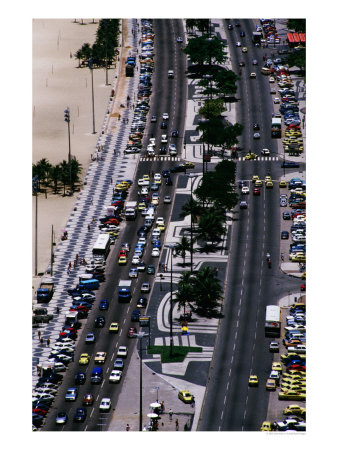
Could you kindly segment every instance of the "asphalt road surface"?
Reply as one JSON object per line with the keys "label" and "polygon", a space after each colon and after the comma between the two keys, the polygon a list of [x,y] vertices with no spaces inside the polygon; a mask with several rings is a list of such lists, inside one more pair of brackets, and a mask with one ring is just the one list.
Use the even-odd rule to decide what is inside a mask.
{"label": "asphalt road surface", "polygon": [[[219,328],[207,392],[198,430],[203,431],[257,431],[266,417],[269,395],[265,388],[265,382],[270,372],[273,356],[268,350],[269,339],[264,336],[265,305],[276,304],[279,297],[288,292],[292,286],[298,286],[299,282],[284,275],[279,271],[280,243],[280,213],[278,185],[275,181],[274,189],[267,190],[262,186],[260,196],[242,196],[248,203],[248,209],[240,210],[236,208],[225,293],[224,317]],[[254,47],[251,42],[251,33],[255,28],[251,20],[241,20],[241,27],[228,32],[229,43],[234,71],[238,73],[240,60],[247,64],[242,68],[241,79],[238,84],[237,122],[244,124],[244,130],[240,145],[244,150],[243,154],[253,151],[260,155],[260,149],[269,148],[272,154],[277,154],[277,142],[270,137],[271,118],[273,109],[268,79],[260,74],[263,54],[270,51]],[[280,161],[240,161],[237,165],[237,179],[248,180],[255,174],[262,179],[268,174],[276,181],[281,174]],[[248,387],[249,374],[257,374],[260,381],[258,388]],[[254,141],[253,136],[253,126],[256,122],[260,124],[261,139]],[[267,252],[271,253],[272,269],[268,268],[264,257]],[[246,55],[235,45],[237,40],[249,49]],[[257,79],[249,79],[250,72],[257,72]],[[245,39],[238,36],[241,29],[247,33]],[[258,59],[258,66],[252,66],[252,59]]]}
{"label": "asphalt road surface", "polygon": [[[129,355],[125,362],[124,375],[127,370],[131,352],[136,344],[137,339],[127,338],[128,327],[136,325],[129,318],[140,294],[140,287],[143,282],[152,280],[153,276],[142,272],[132,284],[132,302],[125,304],[117,303],[117,287],[120,279],[128,279],[128,272],[131,265],[131,256],[126,266],[119,266],[116,261],[121,242],[129,242],[132,250],[137,242],[136,230],[143,224],[143,217],[139,214],[136,220],[127,222],[115,246],[111,249],[106,268],[106,281],[96,295],[97,299],[83,328],[75,353],[74,362],[69,364],[65,377],[42,430],[100,431],[106,429],[117,402],[122,384],[109,384],[108,379],[111,372],[117,349],[121,345],[126,345],[129,350]],[[150,137],[154,136],[159,144],[161,134],[165,132],[170,136],[173,129],[179,129],[179,138],[173,138],[180,153],[182,147],[186,101],[185,56],[176,42],[176,36],[183,36],[182,20],[154,20],[155,46],[155,69],[152,79],[152,87],[151,108],[148,114],[148,124],[143,143],[145,148]],[[130,191],[129,200],[137,200],[137,179],[146,173],[159,172],[174,165],[172,161],[140,161],[134,183]],[[107,359],[103,367],[104,379],[101,385],[91,385],[90,376],[94,363],[94,356],[97,351],[107,351]],[[74,375],[80,370],[85,370],[87,377],[85,384],[80,386],[78,399],[74,402],[65,402],[64,397],[67,389],[74,386]],[[87,420],[83,423],[73,423],[72,418],[77,407],[81,407],[83,396],[88,393],[94,394],[94,406],[87,408]],[[163,183],[160,189],[160,202],[156,215],[165,217],[166,223],[169,218],[171,205],[163,205],[163,195],[172,194],[176,186],[167,186]],[[99,403],[104,396],[112,399],[112,407],[110,413],[99,413]],[[61,426],[55,426],[55,416],[58,411],[66,411],[69,417],[68,424]],[[86,351],[93,356],[88,366],[79,366],[78,362],[80,354]],[[151,247],[147,245],[142,259],[147,263],[158,264],[159,258],[151,258]],[[169,113],[169,125],[167,130],[160,130],[160,116],[165,112]],[[117,335],[108,333],[109,324],[114,321],[119,322],[121,330]],[[110,308],[106,311],[98,311],[99,300],[104,298],[110,299]],[[94,328],[94,321],[97,315],[104,315],[106,322],[104,328]],[[84,340],[88,332],[95,332],[96,342],[92,345],[85,344]],[[176,73],[174,79],[168,79],[167,73],[170,68]],[[150,118],[155,113],[159,119],[157,123],[150,123]],[[169,137],[168,144],[173,139]],[[131,396],[136,394],[131,392]]]}

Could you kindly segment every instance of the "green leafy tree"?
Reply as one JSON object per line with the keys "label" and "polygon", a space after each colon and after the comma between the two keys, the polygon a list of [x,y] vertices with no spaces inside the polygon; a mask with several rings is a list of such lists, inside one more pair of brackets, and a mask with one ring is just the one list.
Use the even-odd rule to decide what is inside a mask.
{"label": "green leafy tree", "polygon": [[287,64],[291,67],[295,66],[299,68],[304,74],[306,70],[306,49],[304,48],[305,49],[300,49],[296,50],[292,53],[287,56]]}
{"label": "green leafy tree", "polygon": [[206,243],[205,248],[209,250],[210,246],[208,244],[211,240],[211,248],[212,248],[221,241],[225,230],[224,223],[224,214],[221,214],[219,209],[211,208],[205,208],[200,218],[198,225],[198,232],[197,237],[201,239]]}
{"label": "green leafy tree", "polygon": [[287,29],[289,30],[293,30],[296,32],[305,33],[306,31],[306,19],[289,19],[287,22]]}
{"label": "green leafy tree", "polygon": [[191,39],[189,39],[188,43],[184,49],[184,51],[189,57],[192,63],[202,64],[221,64],[225,62],[227,58],[225,50],[225,44],[219,39],[215,37],[209,38],[203,34],[202,36]]}
{"label": "green leafy tree", "polygon": [[220,117],[222,113],[226,110],[224,104],[223,99],[217,98],[215,99],[206,99],[203,106],[198,111],[199,115],[203,116],[207,119],[215,118],[216,117]]}
{"label": "green leafy tree", "polygon": [[196,275],[191,278],[191,282],[193,290],[193,298],[197,308],[198,313],[208,315],[212,315],[215,310],[219,305],[219,302],[222,297],[222,289],[220,281],[217,277],[217,272],[215,268],[211,268],[210,266],[206,266],[197,272]]}
{"label": "green leafy tree", "polygon": [[192,215],[192,221],[196,223],[198,219],[198,218],[202,212],[203,208],[202,207],[194,198],[190,199],[183,205],[181,209],[180,218],[184,218],[188,215]]}
{"label": "green leafy tree", "polygon": [[54,194],[57,194],[58,186],[58,182],[61,181],[61,168],[59,164],[52,166],[52,167],[49,174],[50,179],[52,182],[54,186]]}

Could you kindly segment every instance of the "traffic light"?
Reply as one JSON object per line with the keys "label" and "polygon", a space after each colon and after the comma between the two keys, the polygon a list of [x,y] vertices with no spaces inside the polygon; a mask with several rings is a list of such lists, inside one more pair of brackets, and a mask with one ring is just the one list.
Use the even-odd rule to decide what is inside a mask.
{"label": "traffic light", "polygon": [[64,121],[68,123],[70,122],[70,113],[69,108],[68,106],[66,110],[64,110]]}

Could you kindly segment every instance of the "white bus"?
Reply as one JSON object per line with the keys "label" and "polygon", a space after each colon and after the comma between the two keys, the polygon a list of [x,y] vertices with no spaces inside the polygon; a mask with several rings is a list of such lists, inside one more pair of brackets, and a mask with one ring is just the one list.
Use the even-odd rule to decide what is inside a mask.
{"label": "white bus", "polygon": [[100,234],[97,239],[93,247],[93,255],[103,255],[106,259],[108,255],[110,250],[110,238],[108,234]]}
{"label": "white bus", "polygon": [[266,306],[265,330],[265,336],[278,337],[280,337],[281,325],[281,311],[279,306],[273,305]]}

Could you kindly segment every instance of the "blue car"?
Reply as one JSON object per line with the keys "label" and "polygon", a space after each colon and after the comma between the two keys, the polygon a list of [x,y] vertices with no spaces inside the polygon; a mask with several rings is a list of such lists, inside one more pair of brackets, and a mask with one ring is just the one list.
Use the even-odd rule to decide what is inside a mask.
{"label": "blue car", "polygon": [[78,388],[68,388],[65,396],[65,400],[68,401],[75,401],[77,399],[78,393]]}
{"label": "blue car", "polygon": [[85,341],[87,344],[92,343],[96,342],[95,341],[95,335],[92,333],[88,333],[85,339]]}
{"label": "blue car", "polygon": [[99,310],[107,310],[109,307],[109,303],[107,299],[102,299],[100,302],[99,306]]}
{"label": "blue car", "polygon": [[119,358],[117,358],[114,362],[113,367],[114,369],[123,370],[124,366],[124,364],[123,359]]}
{"label": "blue car", "polygon": [[141,312],[137,309],[133,311],[131,315],[131,321],[139,321],[140,313]]}
{"label": "blue car", "polygon": [[162,177],[167,178],[171,177],[170,176],[170,171],[166,169],[164,170],[162,170]]}
{"label": "blue car", "polygon": [[291,161],[286,161],[282,163],[281,167],[284,168],[299,168],[299,163]]}
{"label": "blue car", "polygon": [[153,247],[153,248],[157,248],[161,249],[161,242],[160,240],[156,240],[152,243]]}
{"label": "blue car", "polygon": [[76,410],[73,418],[74,422],[84,422],[86,418],[87,414],[87,411],[83,408],[77,408]]}
{"label": "blue car", "polygon": [[173,130],[171,134],[172,137],[178,137],[179,135],[178,130]]}

